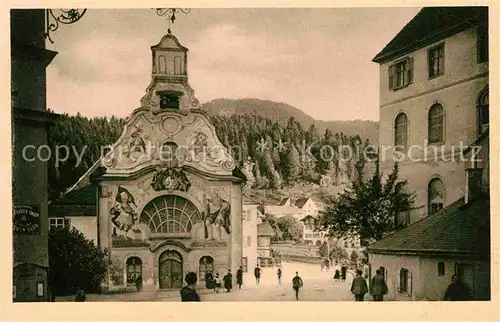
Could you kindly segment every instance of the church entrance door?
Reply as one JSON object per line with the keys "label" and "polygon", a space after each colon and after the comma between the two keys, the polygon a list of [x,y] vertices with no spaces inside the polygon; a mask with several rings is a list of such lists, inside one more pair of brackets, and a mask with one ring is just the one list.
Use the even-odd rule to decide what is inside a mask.
{"label": "church entrance door", "polygon": [[183,284],[183,260],[181,254],[176,251],[172,250],[167,250],[160,255],[159,262],[159,285],[161,289],[182,288]]}

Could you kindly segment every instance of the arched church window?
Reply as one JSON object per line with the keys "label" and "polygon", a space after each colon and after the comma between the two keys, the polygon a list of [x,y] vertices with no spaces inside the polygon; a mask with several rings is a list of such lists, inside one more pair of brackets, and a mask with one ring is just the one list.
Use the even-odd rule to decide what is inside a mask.
{"label": "arched church window", "polygon": [[149,202],[145,207],[140,217],[140,222],[146,224],[153,234],[168,234],[189,233],[194,225],[202,219],[199,212],[192,202],[182,197],[173,195],[164,195],[156,198]]}
{"label": "arched church window", "polygon": [[440,143],[444,142],[444,107],[440,104],[435,104],[430,107],[428,114],[428,139],[429,143]]}
{"label": "arched church window", "polygon": [[478,99],[478,123],[479,129],[478,127],[479,134],[481,134],[488,128],[489,124],[489,90],[487,89],[481,92]]}
{"label": "arched church window", "polygon": [[435,179],[430,180],[428,186],[428,215],[431,215],[443,209],[444,201],[444,186],[442,181],[438,178],[433,178]]}
{"label": "arched church window", "polygon": [[406,148],[408,136],[408,123],[407,116],[405,113],[401,113],[399,114],[398,114],[395,120],[394,144],[396,148],[397,147]]}
{"label": "arched church window", "polygon": [[182,74],[181,69],[181,57],[177,56],[174,59],[174,74],[176,75],[180,75]]}
{"label": "arched church window", "polygon": [[[398,212],[395,216],[395,220],[394,224],[396,229],[403,228],[401,227],[406,227],[410,222],[410,212],[408,211],[404,211],[402,212]],[[406,189],[405,182],[398,182],[395,186],[395,191],[398,192],[407,193]]]}
{"label": "arched church window", "polygon": [[166,57],[162,55],[160,55],[158,59],[159,65],[159,73],[165,74],[167,69],[167,66]]}
{"label": "arched church window", "polygon": [[214,259],[210,256],[202,256],[204,257],[200,258],[199,265],[199,275],[200,281],[204,281],[206,275],[209,271],[212,275],[216,275],[214,273]]}

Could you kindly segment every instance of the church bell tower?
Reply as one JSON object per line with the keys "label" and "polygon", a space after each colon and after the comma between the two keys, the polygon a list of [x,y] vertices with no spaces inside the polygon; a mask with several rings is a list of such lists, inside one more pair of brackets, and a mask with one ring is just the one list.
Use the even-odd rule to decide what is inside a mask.
{"label": "church bell tower", "polygon": [[176,37],[169,31],[165,34],[157,45],[151,46],[152,54],[152,79],[150,84],[146,90],[146,94],[141,100],[141,107],[157,112],[167,109],[174,110],[179,110],[185,112],[193,108],[198,108],[199,104],[198,100],[194,95],[194,91],[189,84],[188,80],[187,65],[187,60],[188,48],[182,46]]}

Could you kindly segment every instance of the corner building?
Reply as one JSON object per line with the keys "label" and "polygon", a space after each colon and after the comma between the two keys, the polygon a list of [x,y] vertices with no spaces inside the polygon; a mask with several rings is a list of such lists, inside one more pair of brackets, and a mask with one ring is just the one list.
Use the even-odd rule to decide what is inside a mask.
{"label": "corner building", "polygon": [[[398,225],[404,227],[439,211],[464,196],[466,183],[460,156],[463,150],[476,141],[489,125],[488,7],[429,7],[421,10],[387,45],[372,61],[379,63],[380,87],[380,133],[381,172],[390,173],[396,159],[404,153],[404,159],[399,162],[400,178],[408,181],[407,190],[416,193],[416,206],[421,208],[410,213],[401,214],[396,220]],[[393,159],[393,153],[399,153]]]}
{"label": "corner building", "polygon": [[235,162],[217,137],[214,126],[207,115],[198,108],[199,102],[188,82],[187,69],[187,49],[181,45],[176,37],[169,32],[158,44],[152,47],[152,78],[140,105],[128,118],[121,136],[94,171],[93,179],[99,184],[98,228],[99,242],[102,249],[108,249],[111,263],[105,289],[121,288],[140,280],[145,289],[174,289],[183,287],[185,273],[197,272],[199,281],[203,281],[207,271],[226,273],[230,268],[234,273],[242,263],[242,186],[246,179],[236,166]]}

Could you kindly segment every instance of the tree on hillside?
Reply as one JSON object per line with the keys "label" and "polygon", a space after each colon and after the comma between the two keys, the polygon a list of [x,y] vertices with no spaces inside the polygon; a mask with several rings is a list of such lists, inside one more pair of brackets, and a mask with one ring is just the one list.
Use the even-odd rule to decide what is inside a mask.
{"label": "tree on hillside", "polygon": [[398,177],[398,166],[396,162],[392,172],[385,183],[382,182],[378,164],[375,172],[370,179],[364,181],[362,173],[358,173],[350,188],[345,189],[340,195],[328,198],[325,210],[320,212],[319,223],[322,228],[328,231],[331,236],[339,237],[348,236],[360,236],[364,239],[373,242],[381,239],[389,233],[395,230],[395,217],[398,213],[418,209],[414,207],[415,197],[415,193],[407,193],[404,188],[406,181],[399,182]]}
{"label": "tree on hillside", "polygon": [[354,250],[353,249],[350,255],[350,262],[351,266],[356,268],[358,265],[358,260],[359,256],[357,252]]}
{"label": "tree on hillside", "polygon": [[277,219],[277,225],[282,233],[282,240],[292,240],[298,242],[302,241],[302,227],[299,221],[295,218],[291,216],[287,216]]}
{"label": "tree on hillside", "polygon": [[49,277],[49,284],[52,293],[57,296],[74,294],[79,287],[88,293],[99,291],[101,281],[105,278],[107,270],[107,254],[91,241],[86,239],[82,233],[75,229],[71,229],[60,228],[50,230],[48,239],[50,272]]}
{"label": "tree on hillside", "polygon": [[294,144],[288,144],[286,150],[285,157],[283,161],[283,169],[284,175],[288,183],[291,183],[298,180],[301,169],[301,159],[299,153],[296,148]]}
{"label": "tree on hillside", "polygon": [[[305,129],[302,127],[312,122],[304,122],[303,117],[287,118],[278,117],[281,121],[261,115],[251,114],[239,114],[223,113],[223,115],[215,115],[210,118],[214,124],[217,136],[225,147],[238,147],[230,150],[240,166],[249,156],[255,163],[256,181],[255,188],[266,189],[280,186],[278,177],[271,169],[276,170],[282,182],[293,183],[317,183],[319,174],[330,175],[331,170],[335,170],[336,163],[331,161],[322,161],[320,154],[321,148],[326,145],[331,145],[332,149],[328,147],[324,151],[336,150],[342,139],[347,142],[355,142],[359,136],[347,136],[343,134],[334,133],[330,130],[325,130],[325,124],[320,122]],[[49,160],[49,200],[55,200],[70,187],[100,158],[102,148],[115,143],[123,133],[125,119],[115,117],[107,118],[102,117],[88,118],[81,115],[71,116],[65,114],[58,117],[54,125],[49,130],[48,135],[49,145],[53,148],[54,156],[56,147],[68,147],[70,151],[62,151],[57,164],[54,157]],[[318,138],[314,147],[311,151],[318,161],[314,171],[305,171],[300,155],[303,141],[307,146]],[[267,147],[269,156],[262,156],[258,143],[262,138],[268,142]],[[279,142],[287,147],[282,150],[275,149]],[[250,106],[256,100],[246,101],[245,107]],[[317,134],[321,127],[321,134],[319,139]],[[77,156],[82,156],[82,161],[78,160]],[[339,122],[338,126],[343,129],[343,125]]]}

